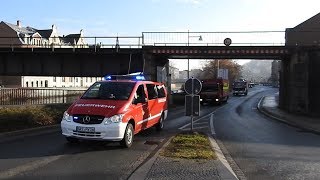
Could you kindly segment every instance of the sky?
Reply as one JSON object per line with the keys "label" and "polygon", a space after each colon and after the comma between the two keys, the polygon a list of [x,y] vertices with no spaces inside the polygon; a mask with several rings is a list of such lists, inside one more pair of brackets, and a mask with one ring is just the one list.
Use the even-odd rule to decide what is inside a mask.
{"label": "sky", "polygon": [[[79,33],[82,28],[86,37],[103,36],[141,36],[142,32],[178,32],[214,32],[221,31],[225,32],[236,31],[285,31],[286,28],[292,28],[320,12],[320,0],[216,0],[89,0],[57,0],[53,1],[33,0],[23,1],[19,0],[11,0],[1,2],[0,21],[9,22],[15,24],[17,20],[21,20],[22,26],[29,26],[40,29],[50,29],[53,23],[57,26],[58,31],[61,35],[66,34]],[[181,61],[181,69],[185,69],[185,62]],[[196,61],[190,65],[194,67],[200,64]]]}

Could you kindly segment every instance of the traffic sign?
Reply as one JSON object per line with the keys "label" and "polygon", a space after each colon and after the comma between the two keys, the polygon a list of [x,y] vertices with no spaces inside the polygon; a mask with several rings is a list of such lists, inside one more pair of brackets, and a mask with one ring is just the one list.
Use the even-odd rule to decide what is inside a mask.
{"label": "traffic sign", "polygon": [[232,42],[233,41],[229,38],[225,38],[224,40],[224,44],[227,46],[231,46],[230,45]]}
{"label": "traffic sign", "polygon": [[196,78],[192,78],[188,79],[185,83],[184,88],[187,94],[191,94],[192,95],[197,94],[201,91],[202,87],[202,83]]}

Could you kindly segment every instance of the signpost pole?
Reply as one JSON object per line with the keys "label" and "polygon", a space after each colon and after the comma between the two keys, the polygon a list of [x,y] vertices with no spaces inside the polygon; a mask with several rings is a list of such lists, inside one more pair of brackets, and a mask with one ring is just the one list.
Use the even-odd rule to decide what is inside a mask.
{"label": "signpost pole", "polygon": [[[198,116],[200,115],[200,111],[199,102],[200,97],[201,96],[197,95],[201,90],[202,86],[201,82],[197,79],[192,77],[193,78],[188,79],[185,84],[185,90],[188,95],[185,96],[185,105],[186,115],[191,117],[191,131],[193,131],[193,120],[194,116]],[[195,101],[194,98],[197,98]],[[196,103],[198,104],[193,104]],[[196,108],[198,109],[193,109]]]}
{"label": "signpost pole", "polygon": [[192,87],[191,102],[191,131],[193,131],[193,105],[194,91],[194,80],[192,76]]}

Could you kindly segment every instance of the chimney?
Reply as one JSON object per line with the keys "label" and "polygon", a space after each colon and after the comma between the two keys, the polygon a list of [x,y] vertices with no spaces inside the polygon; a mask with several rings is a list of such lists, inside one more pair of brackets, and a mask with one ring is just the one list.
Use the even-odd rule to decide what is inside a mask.
{"label": "chimney", "polygon": [[20,20],[17,20],[17,26],[20,27],[21,27],[21,23]]}

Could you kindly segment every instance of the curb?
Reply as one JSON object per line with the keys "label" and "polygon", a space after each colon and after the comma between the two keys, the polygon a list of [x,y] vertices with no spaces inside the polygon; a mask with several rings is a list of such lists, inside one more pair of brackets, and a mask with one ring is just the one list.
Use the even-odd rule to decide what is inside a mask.
{"label": "curb", "polygon": [[172,139],[175,135],[173,135],[160,147],[159,148],[153,155],[151,154],[149,154],[153,156],[145,162],[142,163],[128,178],[128,180],[137,180],[146,179],[149,172],[153,165],[155,161],[158,157],[161,150],[167,146],[168,146]]}
{"label": "curb", "polygon": [[56,125],[52,125],[40,127],[31,128],[20,130],[8,132],[0,133],[0,138],[12,137],[16,137],[22,135],[36,133],[38,133],[42,131],[51,132],[59,131],[61,129],[57,128],[60,127],[60,124],[54,124]]}
{"label": "curb", "polygon": [[[239,180],[238,176],[236,174],[231,167],[229,163],[223,153],[218,144],[212,135],[208,134],[207,135],[207,136],[209,139],[212,150],[216,153],[217,159],[218,160],[222,163],[216,166],[220,178],[222,179],[231,180],[231,179],[235,180]],[[246,178],[241,178],[242,180]]]}
{"label": "curb", "polygon": [[267,110],[261,105],[265,98],[265,96],[263,96],[260,100],[258,104],[257,108],[259,111],[260,112],[265,115],[275,120],[280,121],[280,122],[294,127],[297,128],[312,132],[318,134],[320,134],[320,131],[309,127],[302,126],[296,123],[289,121],[286,120],[280,117],[279,117]]}
{"label": "curb", "polygon": [[286,122],[288,121],[286,121],[280,117],[273,114],[268,111],[261,105],[264,100],[266,96],[263,96],[259,101],[258,106],[257,104],[257,109],[262,113],[269,117],[270,117],[279,121]]}

